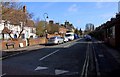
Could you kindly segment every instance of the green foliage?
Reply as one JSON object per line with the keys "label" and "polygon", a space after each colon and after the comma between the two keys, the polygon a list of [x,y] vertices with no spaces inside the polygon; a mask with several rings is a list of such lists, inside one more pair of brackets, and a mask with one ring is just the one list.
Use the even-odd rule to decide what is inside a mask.
{"label": "green foliage", "polygon": [[80,34],[78,29],[76,27],[75,32],[75,33],[79,35]]}
{"label": "green foliage", "polygon": [[37,26],[36,29],[36,34],[39,36],[43,36],[45,31],[44,24],[46,23],[43,21],[41,21],[37,23],[36,26]]}
{"label": "green foliage", "polygon": [[77,27],[75,30],[75,32],[76,34],[81,35],[82,35],[82,31],[80,27],[79,31]]}
{"label": "green foliage", "polygon": [[82,32],[81,27],[79,31],[80,35],[82,35]]}
{"label": "green foliage", "polygon": [[51,24],[47,25],[47,28],[46,28],[49,34],[54,34],[55,32],[59,32],[59,25],[55,24]]}

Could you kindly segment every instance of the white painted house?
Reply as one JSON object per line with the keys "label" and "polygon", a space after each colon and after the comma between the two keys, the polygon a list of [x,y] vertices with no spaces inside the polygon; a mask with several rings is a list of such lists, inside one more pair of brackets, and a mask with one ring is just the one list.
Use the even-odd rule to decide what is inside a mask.
{"label": "white painted house", "polygon": [[25,26],[24,29],[23,34],[25,34],[25,38],[35,38],[36,36],[36,28],[34,27],[29,27]]}
{"label": "white painted house", "polygon": [[4,29],[4,25],[3,21],[4,23],[3,19],[0,23],[0,39],[2,39],[2,30]]}
{"label": "white painted house", "polygon": [[[4,23],[6,21],[2,20],[2,22],[0,24],[0,39],[2,39],[3,38],[2,35],[2,30],[6,27],[11,31],[12,31],[11,35],[13,38],[17,38],[18,37],[21,30],[21,29],[22,23],[21,24],[21,26],[20,26],[18,25],[11,25],[10,22],[7,22],[7,24],[5,26]],[[30,38],[30,37],[35,38],[36,36],[36,28],[32,26],[27,26],[27,24],[24,28],[24,30],[23,30],[21,38],[23,39]],[[9,39],[10,38],[8,34],[4,34],[4,40],[5,39]]]}

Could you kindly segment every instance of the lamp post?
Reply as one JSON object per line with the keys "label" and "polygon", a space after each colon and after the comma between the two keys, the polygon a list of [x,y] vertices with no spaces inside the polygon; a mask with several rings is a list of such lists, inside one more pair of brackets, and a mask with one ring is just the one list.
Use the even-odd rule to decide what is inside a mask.
{"label": "lamp post", "polygon": [[45,29],[45,35],[47,39],[47,35],[46,24],[46,19],[48,18],[48,14],[46,13],[43,14],[45,21],[44,27]]}

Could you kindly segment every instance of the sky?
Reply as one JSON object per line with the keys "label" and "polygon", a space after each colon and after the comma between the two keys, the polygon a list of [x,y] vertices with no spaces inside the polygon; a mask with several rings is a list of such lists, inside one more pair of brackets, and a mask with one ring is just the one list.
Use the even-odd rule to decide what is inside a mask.
{"label": "sky", "polygon": [[39,18],[40,20],[44,20],[44,13],[47,13],[49,18],[48,17],[47,21],[52,20],[56,23],[58,23],[63,24],[66,20],[68,21],[76,27],[74,28],[81,28],[83,30],[85,29],[85,25],[88,23],[91,23],[95,25],[95,27],[97,27],[111,19],[113,16],[114,18],[117,12],[118,14],[118,3],[116,2],[22,2],[22,4],[27,6],[28,13],[29,12],[34,14],[33,19]]}

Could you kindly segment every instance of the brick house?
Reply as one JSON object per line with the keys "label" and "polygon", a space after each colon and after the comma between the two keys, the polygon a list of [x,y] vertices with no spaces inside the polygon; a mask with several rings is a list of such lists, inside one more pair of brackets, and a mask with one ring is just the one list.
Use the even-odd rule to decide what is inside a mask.
{"label": "brick house", "polygon": [[108,21],[97,28],[95,34],[93,35],[97,34],[97,38],[104,41],[105,43],[111,45],[111,46],[119,48],[120,46],[120,33],[119,35],[120,31],[120,13],[116,14],[116,17],[115,18],[111,18],[111,19],[112,20]]}

